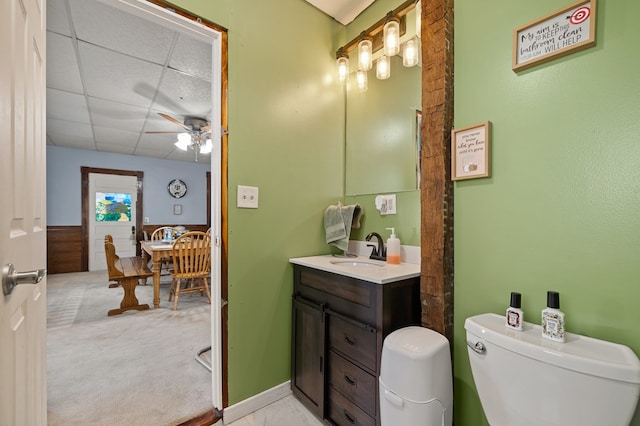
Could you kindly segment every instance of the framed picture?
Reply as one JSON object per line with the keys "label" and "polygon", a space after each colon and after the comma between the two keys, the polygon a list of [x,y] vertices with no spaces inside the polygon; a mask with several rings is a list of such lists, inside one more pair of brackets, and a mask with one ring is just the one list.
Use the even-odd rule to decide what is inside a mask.
{"label": "framed picture", "polygon": [[518,28],[514,29],[512,69],[516,72],[561,56],[593,46],[596,42],[596,0],[581,0]]}
{"label": "framed picture", "polygon": [[459,129],[452,130],[452,145],[451,149],[452,155],[452,160],[451,179],[454,180],[488,177],[490,176],[490,139],[491,123],[489,121]]}
{"label": "framed picture", "polygon": [[182,205],[180,204],[174,204],[173,207],[173,214],[176,215],[181,215],[182,213]]}

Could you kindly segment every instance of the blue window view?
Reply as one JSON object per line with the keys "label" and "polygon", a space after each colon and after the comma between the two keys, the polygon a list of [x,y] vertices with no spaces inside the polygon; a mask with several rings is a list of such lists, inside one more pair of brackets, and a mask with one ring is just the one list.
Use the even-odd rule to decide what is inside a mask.
{"label": "blue window view", "polygon": [[96,192],[96,222],[111,222],[122,221],[131,222],[131,194],[115,193],[108,193]]}

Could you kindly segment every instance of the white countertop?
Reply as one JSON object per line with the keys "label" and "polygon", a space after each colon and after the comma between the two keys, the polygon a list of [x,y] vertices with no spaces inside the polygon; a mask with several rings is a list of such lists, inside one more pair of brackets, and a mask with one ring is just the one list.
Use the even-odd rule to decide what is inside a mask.
{"label": "white countertop", "polygon": [[[291,263],[367,281],[379,284],[384,284],[398,281],[409,278],[420,276],[420,265],[416,264],[403,262],[398,265],[390,265],[383,261],[372,260],[365,256],[347,257],[328,255],[315,256],[295,258],[288,259]],[[358,263],[362,263],[362,265],[353,265]]]}

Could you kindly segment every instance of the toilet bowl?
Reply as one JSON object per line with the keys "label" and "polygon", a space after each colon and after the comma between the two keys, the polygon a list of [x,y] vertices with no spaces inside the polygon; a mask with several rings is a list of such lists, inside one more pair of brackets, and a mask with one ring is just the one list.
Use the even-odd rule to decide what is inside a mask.
{"label": "toilet bowl", "polygon": [[416,326],[410,326],[392,332],[384,340],[381,358],[381,371],[379,379],[380,416],[382,426],[450,426],[452,422],[452,376],[449,343],[444,336],[432,330]]}
{"label": "toilet bowl", "polygon": [[486,418],[491,426],[532,426],[536,425],[627,426],[633,416],[640,393],[640,361],[630,348],[622,345],[566,332],[567,343],[558,343],[542,338],[540,326],[525,322],[522,332],[506,328],[504,316],[493,314],[482,314],[466,319],[465,325],[469,358],[473,377]]}

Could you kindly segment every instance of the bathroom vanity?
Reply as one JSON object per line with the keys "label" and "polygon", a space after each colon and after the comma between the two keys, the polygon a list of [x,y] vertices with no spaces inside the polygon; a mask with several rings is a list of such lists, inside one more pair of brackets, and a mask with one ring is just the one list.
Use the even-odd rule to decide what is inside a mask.
{"label": "bathroom vanity", "polygon": [[292,321],[292,368],[291,385],[293,394],[316,416],[337,425],[380,425],[378,387],[383,340],[392,331],[410,325],[420,325],[421,311],[419,280],[419,265],[410,264],[390,265],[365,258],[343,258],[328,256],[315,256],[293,259],[294,279]]}

